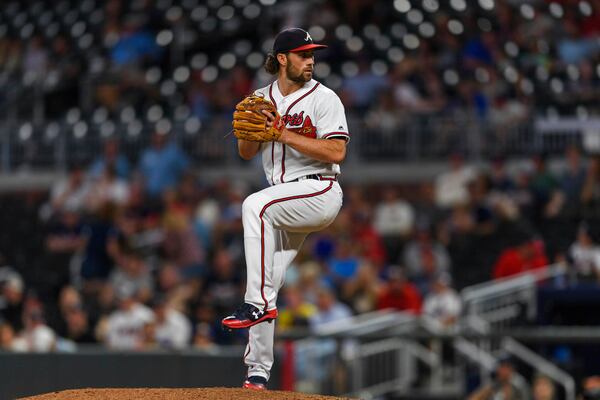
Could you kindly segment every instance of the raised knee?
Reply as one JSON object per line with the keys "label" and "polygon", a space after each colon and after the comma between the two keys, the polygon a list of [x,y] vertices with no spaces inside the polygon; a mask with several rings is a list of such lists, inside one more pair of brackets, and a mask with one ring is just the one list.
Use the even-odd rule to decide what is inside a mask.
{"label": "raised knee", "polygon": [[258,216],[265,205],[266,201],[265,197],[259,193],[254,193],[245,199],[242,205],[242,216]]}

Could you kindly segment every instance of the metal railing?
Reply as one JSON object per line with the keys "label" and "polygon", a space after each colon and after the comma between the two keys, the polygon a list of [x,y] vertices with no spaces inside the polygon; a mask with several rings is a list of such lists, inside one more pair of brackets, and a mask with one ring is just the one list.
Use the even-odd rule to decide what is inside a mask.
{"label": "metal railing", "polygon": [[[442,116],[438,115],[412,116],[402,120],[397,125],[385,129],[368,123],[364,116],[349,112],[348,119],[352,137],[346,164],[363,164],[367,162],[420,162],[445,160],[450,153],[459,152],[474,161],[504,154],[513,156],[527,155],[543,151],[549,154],[562,154],[567,144],[581,144],[583,133],[596,129],[597,120],[581,121],[573,127],[574,121],[567,125],[564,130],[555,127],[549,129],[547,124],[532,120],[506,127],[470,116]],[[46,121],[39,125],[29,120],[20,120],[14,114],[0,118],[0,166],[5,173],[19,169],[62,171],[72,161],[89,162],[101,153],[102,141],[109,137],[119,138],[122,150],[133,163],[148,145],[151,133],[156,129],[156,124],[140,119],[135,119],[126,122],[108,119],[101,122],[94,122],[93,116],[83,116],[74,111],[71,115],[56,121]],[[187,113],[164,122],[191,157],[201,166],[243,166],[243,162],[237,155],[233,136],[224,137],[230,130],[230,118],[223,116],[201,121]]]}
{"label": "metal railing", "polygon": [[[483,382],[489,381],[492,372],[497,364],[497,357],[508,352],[536,371],[543,373],[563,388],[566,400],[575,400],[575,383],[572,377],[510,336],[515,325],[524,318],[532,319],[537,313],[536,291],[540,282],[562,276],[565,272],[564,265],[556,264],[542,269],[497,281],[489,282],[464,289],[461,295],[466,311],[459,324],[452,330],[443,329],[433,321],[406,313],[390,312],[374,312],[331,323],[315,332],[316,337],[310,337],[297,342],[305,358],[306,370],[316,372],[309,377],[315,384],[314,391],[336,394],[344,393],[348,396],[367,399],[391,393],[396,393],[408,396],[418,393],[433,396],[464,396],[465,387],[460,384],[460,376],[464,377],[466,365],[442,358],[444,346],[451,345],[460,358],[479,367],[479,379]],[[332,384],[331,376],[346,376],[341,385]],[[448,381],[448,371],[452,378]],[[557,335],[565,334],[557,331]]]}
{"label": "metal railing", "polygon": [[562,264],[555,264],[542,269],[527,272],[513,276],[464,288],[461,293],[466,314],[480,317],[496,328],[507,327],[522,319],[532,321],[537,313],[537,285],[543,281],[563,276],[566,272],[566,266]]}
{"label": "metal railing", "polygon": [[509,337],[505,337],[502,342],[502,348],[510,353],[515,357],[535,368],[539,372],[545,375],[549,378],[563,387],[565,392],[565,400],[575,400],[576,396],[576,384],[573,377],[547,360],[520,343]]}

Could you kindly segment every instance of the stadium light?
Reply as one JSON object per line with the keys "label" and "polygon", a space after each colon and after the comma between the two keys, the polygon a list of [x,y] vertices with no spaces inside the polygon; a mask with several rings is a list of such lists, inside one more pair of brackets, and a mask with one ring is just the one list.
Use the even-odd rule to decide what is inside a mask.
{"label": "stadium light", "polygon": [[243,15],[248,19],[253,19],[257,18],[260,14],[261,10],[259,6],[255,4],[251,4],[247,6],[246,6],[243,11]]}
{"label": "stadium light", "polygon": [[234,54],[230,53],[225,53],[220,56],[220,57],[218,61],[219,67],[227,70],[233,68],[235,65],[237,60]]}
{"label": "stadium light", "polygon": [[220,19],[224,21],[229,20],[234,16],[235,10],[232,6],[227,5],[222,7],[217,11],[217,17]]}
{"label": "stadium light", "polygon": [[405,13],[409,11],[411,9],[411,5],[409,1],[407,0],[395,0],[394,3],[394,7],[397,11],[401,13]]}

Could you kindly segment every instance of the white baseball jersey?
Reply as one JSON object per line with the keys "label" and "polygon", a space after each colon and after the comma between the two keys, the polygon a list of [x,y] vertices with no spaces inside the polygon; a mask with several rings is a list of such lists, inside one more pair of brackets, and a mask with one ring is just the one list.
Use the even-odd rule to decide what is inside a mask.
{"label": "white baseball jersey", "polygon": [[[286,96],[282,96],[276,80],[267,87],[258,89],[255,93],[269,99],[276,107],[284,122],[287,129],[307,137],[320,139],[337,138],[342,138],[348,141],[349,135],[344,108],[338,96],[330,89],[313,79],[308,82],[300,89]],[[288,182],[307,175],[320,174],[331,176],[336,176],[341,172],[338,164],[324,163],[308,157],[290,147],[278,142],[263,143],[261,147],[263,165],[268,182],[272,185]]]}
{"label": "white baseball jersey", "polygon": [[143,329],[146,324],[153,322],[154,318],[154,314],[151,309],[142,304],[135,304],[128,310],[115,310],[108,318],[106,343],[110,348],[122,350],[135,350],[142,344],[143,338]]}
{"label": "white baseball jersey", "polygon": [[174,309],[170,309],[166,311],[166,317],[164,321],[157,323],[156,330],[156,339],[161,348],[174,349],[182,349],[190,345],[191,333],[191,324],[184,314]]}

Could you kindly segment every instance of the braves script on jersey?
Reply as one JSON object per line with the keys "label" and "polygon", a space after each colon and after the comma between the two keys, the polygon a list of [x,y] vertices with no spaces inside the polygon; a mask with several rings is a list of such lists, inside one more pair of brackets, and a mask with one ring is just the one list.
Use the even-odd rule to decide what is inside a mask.
{"label": "braves script on jersey", "polygon": [[[308,137],[321,139],[338,138],[349,139],[348,129],[343,105],[337,95],[330,89],[315,80],[311,80],[300,89],[284,97],[280,92],[276,81],[264,88],[257,90],[256,94],[262,95],[274,103],[285,124],[287,129]],[[267,179],[271,185],[293,181],[300,177],[312,174],[320,174],[334,176],[340,173],[340,167],[336,164],[325,163],[312,159],[285,145],[277,142],[272,142],[261,145],[263,165]]]}

